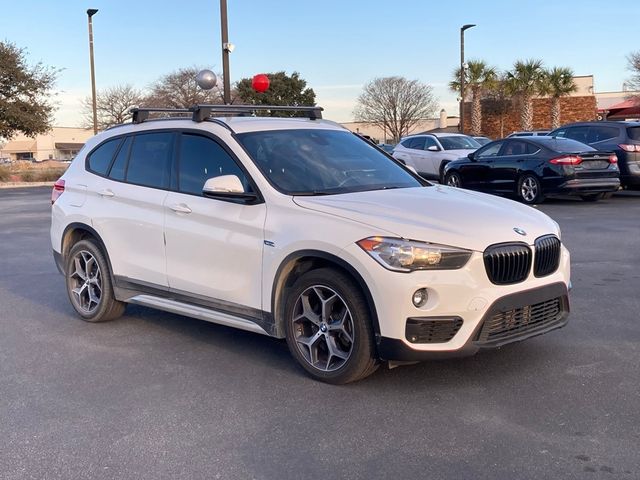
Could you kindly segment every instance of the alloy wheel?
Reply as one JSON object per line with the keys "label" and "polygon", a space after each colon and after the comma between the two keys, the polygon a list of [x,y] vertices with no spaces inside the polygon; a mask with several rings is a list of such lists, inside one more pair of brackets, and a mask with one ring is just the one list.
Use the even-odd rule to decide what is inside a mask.
{"label": "alloy wheel", "polygon": [[85,314],[92,314],[99,307],[102,297],[102,280],[100,268],[96,259],[91,253],[85,250],[80,250],[73,258],[73,263],[74,271],[69,273],[70,286],[74,302]]}
{"label": "alloy wheel", "polygon": [[330,372],[340,369],[350,358],[354,344],[354,334],[353,319],[350,311],[343,298],[333,290],[323,285],[313,285],[302,292],[297,299],[293,311],[293,325],[296,347],[308,364],[321,371]]}
{"label": "alloy wheel", "polygon": [[538,182],[533,178],[527,175],[522,181],[520,189],[520,192],[523,199],[528,202],[533,202],[538,195]]}
{"label": "alloy wheel", "polygon": [[457,174],[453,174],[448,177],[447,181],[447,185],[452,187],[459,188],[460,186],[460,179],[458,175]]}

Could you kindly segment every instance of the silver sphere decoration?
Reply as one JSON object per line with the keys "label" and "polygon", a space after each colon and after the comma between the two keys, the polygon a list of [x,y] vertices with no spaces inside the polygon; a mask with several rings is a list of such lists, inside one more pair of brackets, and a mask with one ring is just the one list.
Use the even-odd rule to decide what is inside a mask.
{"label": "silver sphere decoration", "polygon": [[217,77],[211,70],[205,69],[199,72],[196,76],[196,81],[199,87],[205,90],[211,90],[216,86],[217,82]]}

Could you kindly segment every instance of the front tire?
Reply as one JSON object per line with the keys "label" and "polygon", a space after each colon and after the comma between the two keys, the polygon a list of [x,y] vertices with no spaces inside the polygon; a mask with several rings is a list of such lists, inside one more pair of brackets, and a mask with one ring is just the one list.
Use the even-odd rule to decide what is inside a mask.
{"label": "front tire", "polygon": [[455,172],[451,172],[446,175],[444,183],[448,186],[457,188],[461,188],[462,186],[462,181],[460,176],[459,173]]}
{"label": "front tire", "polygon": [[67,292],[72,305],[80,317],[87,322],[101,322],[115,319],[121,316],[124,312],[126,304],[115,299],[111,282],[111,275],[108,263],[104,254],[101,249],[94,241],[86,239],[78,242],[70,249],[65,262],[65,272]]}
{"label": "front tire", "polygon": [[329,268],[322,268],[304,273],[288,292],[285,305],[286,339],[291,354],[297,361],[314,379],[333,384],[345,384],[365,378],[377,369],[378,363],[375,357],[375,349],[371,318],[367,302],[363,294],[351,278],[336,270]]}
{"label": "front tire", "polygon": [[544,197],[541,184],[537,176],[530,174],[525,174],[520,179],[518,183],[518,197],[520,201],[528,205],[544,202]]}

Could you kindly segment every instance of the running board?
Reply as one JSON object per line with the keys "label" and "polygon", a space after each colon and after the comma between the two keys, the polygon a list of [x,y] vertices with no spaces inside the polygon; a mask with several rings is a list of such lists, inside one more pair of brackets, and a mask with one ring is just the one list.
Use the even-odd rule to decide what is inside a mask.
{"label": "running board", "polygon": [[145,294],[141,294],[133,297],[127,300],[128,303],[137,304],[165,311],[231,327],[265,335],[269,335],[264,329],[254,322],[225,313],[220,312],[174,300]]}

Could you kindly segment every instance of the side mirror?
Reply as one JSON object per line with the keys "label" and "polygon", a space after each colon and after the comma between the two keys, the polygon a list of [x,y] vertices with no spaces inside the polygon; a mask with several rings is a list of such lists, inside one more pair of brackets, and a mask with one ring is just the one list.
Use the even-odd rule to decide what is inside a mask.
{"label": "side mirror", "polygon": [[435,152],[440,151],[440,148],[434,145],[427,147],[428,152],[429,151],[431,151]]}
{"label": "side mirror", "polygon": [[475,161],[475,152],[470,152],[467,156],[469,160],[474,161]]}
{"label": "side mirror", "polygon": [[224,175],[216,177],[209,178],[205,183],[202,190],[203,196],[210,198],[225,199],[233,199],[249,201],[257,199],[257,195],[252,192],[245,192],[243,185],[239,178],[235,175]]}

